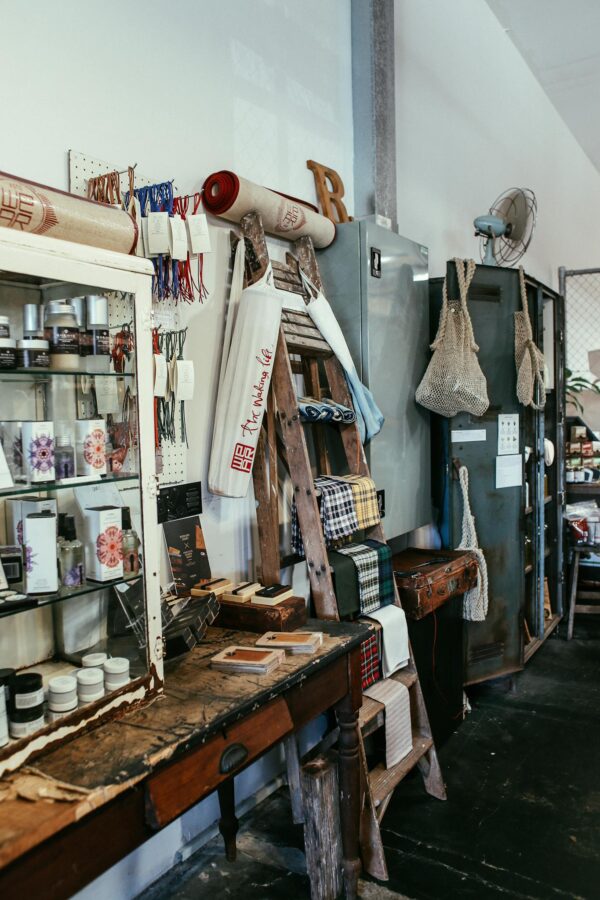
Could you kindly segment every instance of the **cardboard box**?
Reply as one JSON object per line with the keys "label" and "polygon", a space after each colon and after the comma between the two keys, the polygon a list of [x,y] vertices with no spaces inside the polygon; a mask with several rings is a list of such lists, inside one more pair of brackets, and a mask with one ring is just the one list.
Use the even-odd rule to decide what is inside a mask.
{"label": "cardboard box", "polygon": [[47,421],[38,422],[22,422],[23,467],[28,479],[32,483],[40,483],[55,480],[54,455],[54,423]]}
{"label": "cardboard box", "polygon": [[29,514],[49,511],[57,517],[57,504],[56,499],[35,497],[27,497],[29,498],[11,499],[5,500],[6,525],[7,543],[23,545],[23,518]]}
{"label": "cardboard box", "polygon": [[58,592],[58,575],[56,537],[56,514],[46,511],[37,513],[30,513],[23,519],[24,575],[24,586],[27,594],[53,593]]}
{"label": "cardboard box", "polygon": [[86,561],[86,572],[88,580],[103,582],[123,578],[122,520],[122,508],[114,506],[101,506],[84,509],[84,538]]}

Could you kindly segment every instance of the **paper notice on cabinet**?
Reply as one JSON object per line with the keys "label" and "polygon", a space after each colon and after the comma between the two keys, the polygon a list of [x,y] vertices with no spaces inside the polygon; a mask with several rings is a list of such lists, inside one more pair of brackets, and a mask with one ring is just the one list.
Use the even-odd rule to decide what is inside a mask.
{"label": "paper notice on cabinet", "polygon": [[522,485],[522,458],[521,454],[496,456],[496,489],[500,489]]}

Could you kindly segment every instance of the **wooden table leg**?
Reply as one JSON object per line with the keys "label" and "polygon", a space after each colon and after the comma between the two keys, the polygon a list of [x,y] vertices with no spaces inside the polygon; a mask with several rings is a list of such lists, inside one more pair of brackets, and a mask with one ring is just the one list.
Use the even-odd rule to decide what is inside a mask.
{"label": "wooden table leg", "polygon": [[571,640],[573,635],[574,622],[574,618],[576,602],[578,575],[580,559],[580,553],[575,547],[573,550],[573,561],[571,567],[568,617],[567,634],[567,640]]}
{"label": "wooden table leg", "polygon": [[221,816],[219,822],[219,830],[224,839],[226,856],[227,860],[232,862],[236,860],[236,837],[239,823],[235,813],[234,777],[221,784],[218,788],[219,803]]}
{"label": "wooden table leg", "polygon": [[353,900],[357,897],[358,882],[361,866],[359,855],[360,799],[360,774],[358,716],[351,697],[348,693],[335,708],[339,726],[339,769],[340,815],[343,858],[342,862],[346,899]]}

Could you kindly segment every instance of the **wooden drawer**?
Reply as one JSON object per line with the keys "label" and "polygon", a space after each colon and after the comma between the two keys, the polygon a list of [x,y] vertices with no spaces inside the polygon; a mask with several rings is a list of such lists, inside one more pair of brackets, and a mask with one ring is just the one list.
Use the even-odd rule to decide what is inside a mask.
{"label": "wooden drawer", "polygon": [[164,826],[216,789],[218,785],[249,764],[293,730],[293,724],[286,702],[278,698],[256,712],[239,721],[223,732],[211,737],[207,743],[178,758],[166,767],[150,777],[146,784],[146,815],[149,826],[156,829]]}

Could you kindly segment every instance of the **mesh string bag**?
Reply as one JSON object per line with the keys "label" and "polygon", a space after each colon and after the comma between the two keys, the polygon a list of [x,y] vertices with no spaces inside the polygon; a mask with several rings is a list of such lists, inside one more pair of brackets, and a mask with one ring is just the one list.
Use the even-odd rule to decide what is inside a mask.
{"label": "mesh string bag", "polygon": [[449,418],[460,412],[466,412],[476,416],[484,415],[489,405],[486,380],[477,358],[478,345],[476,344],[467,305],[467,295],[475,270],[475,261],[455,259],[460,298],[448,301],[447,278],[443,282],[443,301],[437,335],[431,347],[433,355],[416,393],[416,401],[431,411]]}
{"label": "mesh string bag", "polygon": [[524,272],[523,267],[519,266],[519,275],[522,310],[514,313],[515,329],[515,359],[517,378],[517,398],[522,405],[531,407],[538,410],[544,408],[546,399],[544,376],[545,361],[542,353],[533,341],[532,327],[529,315]]}
{"label": "mesh string bag", "polygon": [[477,558],[478,568],[477,585],[465,593],[463,597],[463,618],[472,621],[484,621],[486,617],[488,608],[488,577],[486,560],[482,551],[478,546],[478,540],[475,525],[475,520],[470,507],[468,488],[469,484],[469,474],[466,466],[461,466],[459,470],[459,480],[462,494],[463,506],[463,513],[461,543],[457,549],[472,551]]}

